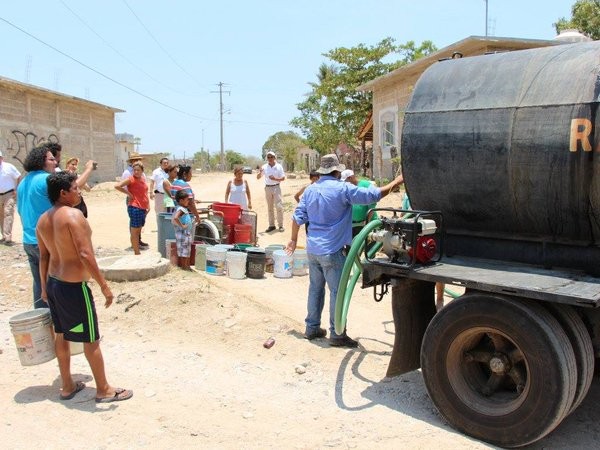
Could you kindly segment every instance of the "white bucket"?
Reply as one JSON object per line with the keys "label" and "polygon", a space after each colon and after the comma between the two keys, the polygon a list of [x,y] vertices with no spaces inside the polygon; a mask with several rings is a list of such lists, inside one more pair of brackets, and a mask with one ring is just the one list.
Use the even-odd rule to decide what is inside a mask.
{"label": "white bucket", "polygon": [[39,308],[16,315],[9,319],[10,326],[18,352],[21,365],[28,366],[42,364],[55,358],[54,337],[50,312],[48,308]]}
{"label": "white bucket", "polygon": [[293,276],[304,276],[308,274],[308,260],[307,251],[302,249],[297,249],[293,254],[293,265],[292,272]]}
{"label": "white bucket", "polygon": [[229,278],[236,279],[242,279],[246,278],[246,267],[247,253],[240,251],[227,251],[226,261],[227,273]]}
{"label": "white bucket", "polygon": [[287,254],[285,250],[277,250],[273,252],[274,267],[273,269],[274,277],[281,278],[288,278],[292,277],[292,265],[293,263],[292,256]]}
{"label": "white bucket", "polygon": [[227,249],[215,246],[213,247],[208,247],[206,250],[206,273],[213,275],[224,275],[225,271],[225,263],[226,259]]}
{"label": "white bucket", "polygon": [[69,341],[70,348],[70,352],[71,356],[80,354],[84,352],[84,346],[83,342],[77,342]]}

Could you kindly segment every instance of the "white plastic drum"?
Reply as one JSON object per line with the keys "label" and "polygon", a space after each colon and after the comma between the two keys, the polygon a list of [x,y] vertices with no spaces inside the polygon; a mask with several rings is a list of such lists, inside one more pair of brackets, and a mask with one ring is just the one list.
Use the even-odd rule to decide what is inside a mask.
{"label": "white plastic drum", "polygon": [[273,252],[273,262],[274,260],[273,271],[274,277],[281,278],[288,278],[292,277],[292,267],[293,261],[292,256],[287,254],[285,250],[277,250]]}

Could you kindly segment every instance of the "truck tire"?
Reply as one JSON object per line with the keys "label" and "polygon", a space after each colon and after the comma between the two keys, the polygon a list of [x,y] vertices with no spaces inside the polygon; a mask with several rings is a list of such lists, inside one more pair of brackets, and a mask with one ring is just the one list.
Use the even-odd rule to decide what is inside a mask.
{"label": "truck tire", "polygon": [[533,301],[473,292],[453,301],[433,318],[424,335],[421,351],[422,372],[428,392],[439,412],[452,426],[469,435],[503,447],[518,447],[537,441],[553,430],[569,412],[575,396],[577,380],[576,360],[569,339],[556,319],[545,309]]}
{"label": "truck tire", "polygon": [[575,397],[568,414],[572,413],[581,403],[587,394],[593,379],[594,371],[594,351],[590,335],[582,319],[573,307],[565,305],[553,303],[546,303],[545,306],[558,321],[568,337],[574,351],[577,367],[577,380]]}

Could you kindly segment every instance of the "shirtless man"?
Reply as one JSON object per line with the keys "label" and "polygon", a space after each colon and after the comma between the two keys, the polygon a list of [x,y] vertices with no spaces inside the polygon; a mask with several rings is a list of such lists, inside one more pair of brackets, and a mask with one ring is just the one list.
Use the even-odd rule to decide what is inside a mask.
{"label": "shirtless man", "polygon": [[113,300],[113,295],[97,264],[91,240],[91,229],[80,210],[73,208],[80,200],[80,191],[76,181],[76,175],[69,172],[58,172],[47,177],[49,201],[54,206],[41,216],[36,227],[36,232],[40,253],[41,297],[49,306],[56,334],[55,349],[62,381],[60,400],[69,400],[86,387],[83,382],[73,380],[70,368],[70,352],[69,341],[84,343],[84,352],[96,382],[96,403],[102,403],[126,400],[132,397],[133,391],[113,387],[107,382],[101,349],[96,311],[91,291],[86,282],[92,277],[98,284],[105,299],[104,307],[109,307]]}

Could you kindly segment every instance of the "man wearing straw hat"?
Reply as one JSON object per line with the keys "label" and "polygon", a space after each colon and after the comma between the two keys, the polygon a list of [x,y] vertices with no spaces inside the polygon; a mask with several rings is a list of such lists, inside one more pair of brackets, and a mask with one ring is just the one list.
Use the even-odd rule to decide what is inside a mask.
{"label": "man wearing straw hat", "polygon": [[346,167],[339,163],[337,155],[329,154],[322,157],[320,167],[317,171],[321,176],[318,180],[307,187],[293,215],[291,239],[286,248],[288,255],[295,251],[299,228],[302,224],[310,222],[310,232],[306,237],[309,266],[309,284],[305,336],[309,340],[326,337],[327,331],[321,327],[321,317],[325,302],[325,285],[329,287],[330,298],[329,307],[330,319],[329,323],[330,335],[329,346],[353,348],[358,346],[358,342],[350,338],[345,331],[340,335],[336,334],[334,328],[335,308],[337,292],[345,261],[344,247],[352,242],[352,204],[370,204],[378,201],[390,193],[394,187],[402,183],[403,179],[402,174],[388,184],[379,188],[372,186],[364,188],[340,181],[341,173]]}

